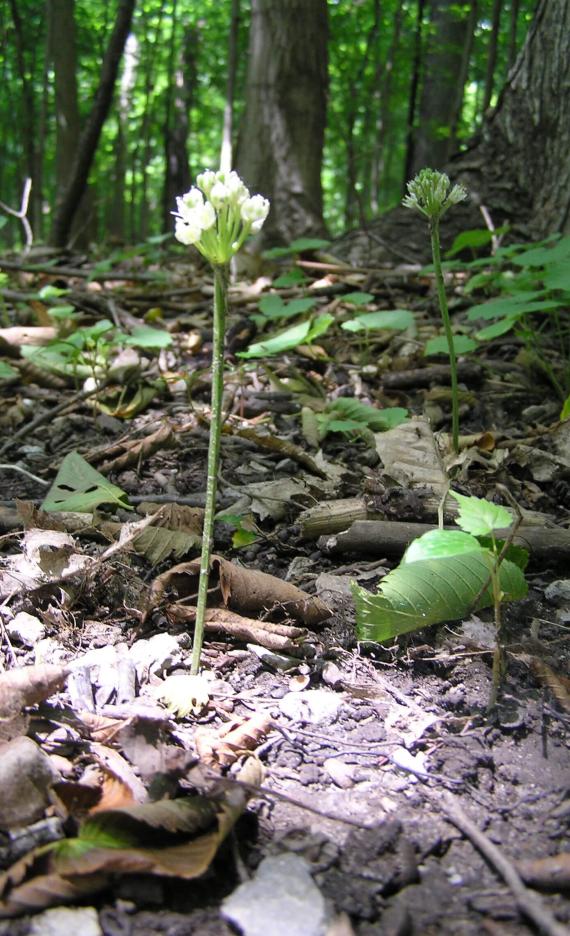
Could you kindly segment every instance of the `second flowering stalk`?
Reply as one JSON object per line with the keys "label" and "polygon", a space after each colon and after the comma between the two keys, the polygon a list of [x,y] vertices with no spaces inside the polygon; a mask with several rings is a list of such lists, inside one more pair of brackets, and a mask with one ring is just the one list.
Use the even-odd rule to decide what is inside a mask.
{"label": "second flowering stalk", "polygon": [[251,195],[237,173],[206,171],[197,177],[197,186],[177,199],[175,237],[184,244],[195,246],[213,267],[214,285],[211,414],[207,469],[206,497],[197,605],[191,668],[192,675],[199,672],[207,600],[210,558],[212,549],[221,433],[225,328],[228,306],[229,263],[250,234],[260,231],[269,211],[269,201],[260,195]]}

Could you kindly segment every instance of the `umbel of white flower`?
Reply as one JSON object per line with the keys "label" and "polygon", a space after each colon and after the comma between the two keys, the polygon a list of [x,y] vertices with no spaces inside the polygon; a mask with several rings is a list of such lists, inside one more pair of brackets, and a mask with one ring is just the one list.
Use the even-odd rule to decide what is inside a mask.
{"label": "umbel of white flower", "polygon": [[449,177],[444,173],[426,168],[420,171],[416,177],[407,184],[408,194],[402,201],[403,206],[417,211],[432,221],[438,221],[449,208],[468,197],[466,189],[460,183],[452,186]]}
{"label": "umbel of white flower", "polygon": [[258,194],[252,196],[237,173],[233,171],[228,172],[207,170],[197,176],[197,185],[192,187],[188,193],[177,198],[177,211],[173,213],[175,217],[175,236],[184,245],[194,245],[209,262],[215,265],[225,265],[241,247],[248,236],[259,232],[269,212],[269,200]]}

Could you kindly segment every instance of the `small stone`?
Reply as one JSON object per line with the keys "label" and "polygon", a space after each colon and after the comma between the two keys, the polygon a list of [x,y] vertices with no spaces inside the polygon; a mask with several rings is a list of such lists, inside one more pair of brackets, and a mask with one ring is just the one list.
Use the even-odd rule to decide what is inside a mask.
{"label": "small stone", "polygon": [[46,911],[32,920],[28,932],[30,936],[67,936],[71,933],[77,933],[83,936],[103,936],[103,931],[99,923],[97,911],[91,907],[76,908],[56,907]]}
{"label": "small stone", "polygon": [[243,936],[320,936],[325,932],[326,914],[324,897],[314,883],[306,863],[301,857],[293,854],[284,854],[276,857],[268,857],[261,862],[253,880],[241,885],[222,903],[222,915],[240,930]]}
{"label": "small stone", "polygon": [[570,579],[562,579],[552,582],[545,590],[545,596],[547,600],[553,604],[558,605],[565,603],[570,602]]}
{"label": "small stone", "polygon": [[8,624],[6,629],[10,639],[27,647],[34,647],[39,641],[44,639],[46,635],[44,624],[35,616],[23,611],[17,614]]}

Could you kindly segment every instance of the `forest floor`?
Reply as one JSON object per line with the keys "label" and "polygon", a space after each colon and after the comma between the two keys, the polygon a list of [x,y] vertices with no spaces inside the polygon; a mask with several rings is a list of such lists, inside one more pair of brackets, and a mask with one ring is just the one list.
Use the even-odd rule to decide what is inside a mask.
{"label": "forest floor", "polygon": [[[5,328],[0,329],[1,349],[17,373],[4,383],[2,464],[0,710],[0,934],[24,934],[259,936],[462,936],[568,932],[570,925],[570,772],[568,763],[570,582],[568,575],[570,500],[570,421],[558,422],[561,405],[539,367],[531,366],[520,339],[510,334],[486,345],[484,354],[462,360],[461,454],[449,459],[449,372],[444,358],[424,358],[423,341],[440,330],[431,277],[406,268],[309,270],[318,278],[281,295],[318,297],[319,310],[343,316],[342,295],[364,290],[374,297],[367,309],[412,309],[417,333],[383,332],[365,342],[341,330],[251,368],[234,356],[252,340],[251,319],[268,278],[232,288],[226,405],[218,504],[228,515],[218,521],[203,664],[209,680],[166,709],[160,691],[189,673],[196,570],[205,482],[208,424],[211,280],[205,270],[171,259],[163,281],[152,263],[142,268],[132,261],[113,279],[72,257],[59,269],[11,270],[3,292]],[[524,513],[523,530],[534,529],[525,598],[503,609],[507,668],[496,705],[489,709],[496,630],[491,609],[379,644],[357,641],[351,580],[373,590],[399,559],[410,537],[406,523],[437,524],[442,463],[456,490],[503,503],[505,487]],[[135,348],[110,375],[110,387],[86,398],[73,380],[36,367],[18,356],[19,342],[44,340],[35,329],[54,325],[38,290],[48,284],[62,287],[84,326],[106,316],[122,329],[162,316],[174,340],[156,356]],[[413,421],[386,432],[329,432],[317,447],[300,410],[320,394],[321,401],[351,397],[379,407],[406,407]],[[126,494],[136,513],[75,462],[55,492],[69,511],[38,510],[65,457],[74,451]],[[456,323],[472,303],[458,279],[448,284]],[[84,837],[84,850],[39,853],[33,849],[77,835]],[[155,504],[157,540],[136,540]],[[368,533],[362,522],[389,521],[394,534]],[[120,400],[115,387],[120,374],[131,388]],[[95,491],[90,513],[77,509]]]}

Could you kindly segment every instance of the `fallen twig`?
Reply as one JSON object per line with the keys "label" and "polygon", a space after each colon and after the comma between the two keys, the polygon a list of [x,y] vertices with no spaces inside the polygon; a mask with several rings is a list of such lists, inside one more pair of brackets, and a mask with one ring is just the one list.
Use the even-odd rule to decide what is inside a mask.
{"label": "fallen twig", "polygon": [[452,795],[444,793],[439,800],[439,805],[446,816],[470,841],[499,874],[509,887],[519,909],[536,927],[538,931],[549,936],[568,936],[568,929],[558,922],[545,906],[540,896],[529,891],[513,865],[468,816]]}

